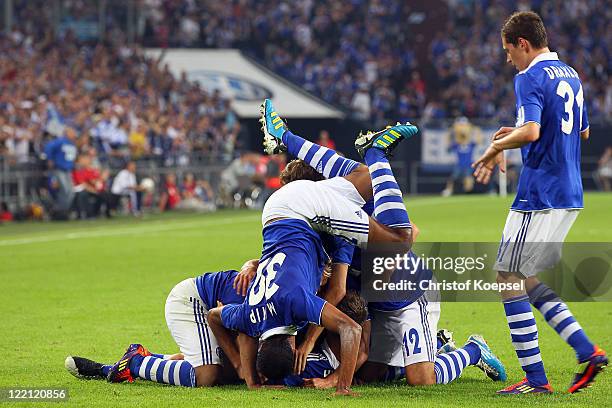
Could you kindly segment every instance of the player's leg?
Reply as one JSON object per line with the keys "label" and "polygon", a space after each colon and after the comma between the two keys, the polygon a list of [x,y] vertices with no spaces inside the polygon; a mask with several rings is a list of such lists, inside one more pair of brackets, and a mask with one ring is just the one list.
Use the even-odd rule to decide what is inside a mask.
{"label": "player's leg", "polygon": [[261,107],[261,116],[262,130],[264,134],[264,151],[268,154],[274,154],[286,149],[290,155],[303,160],[320,173],[326,178],[330,178],[348,175],[356,169],[363,166],[359,163],[347,158],[341,156],[333,150],[313,143],[304,139],[288,130],[284,122],[277,112],[269,99],[266,99]]}
{"label": "player's leg", "polygon": [[475,366],[482,370],[488,377],[494,381],[505,381],[507,377],[505,368],[501,362],[491,350],[484,338],[481,335],[473,334],[468,339],[465,345],[460,348],[456,348],[452,342],[448,342],[441,347],[438,351],[435,363],[436,384],[446,384],[453,381],[460,376],[465,368],[469,366]]}
{"label": "player's leg", "polygon": [[165,315],[167,324],[171,334],[184,357],[184,361],[190,364],[194,369],[194,374],[197,386],[211,386],[217,384],[221,379],[223,370],[217,341],[208,324],[207,317],[207,310],[200,298],[195,284],[195,280],[190,278],[176,285],[169,295],[165,307]]}
{"label": "player's leg", "polygon": [[[567,306],[552,289],[538,280],[534,275],[526,279],[526,287],[531,304],[538,309],[551,328],[575,351],[579,366],[569,390],[572,393],[589,385],[597,374],[607,365],[607,357],[604,351],[592,343]],[[551,234],[548,238],[547,242],[559,243],[564,241],[580,210],[551,210],[549,220],[552,225]],[[556,252],[557,248],[553,245],[545,245],[542,249],[549,252]]]}
{"label": "player's leg", "polygon": [[[525,374],[525,380],[498,392],[504,394],[535,393],[548,393],[552,391],[548,383],[539,347],[538,330],[526,290],[502,290],[501,295],[507,322],[510,330],[512,344],[520,364]],[[510,284],[514,286],[525,280],[524,272],[521,267],[521,260],[529,258],[534,249],[532,245],[525,246],[525,242],[537,242],[537,230],[541,231],[545,227],[541,223],[545,220],[539,212],[517,212],[511,210],[507,218],[502,238],[497,262],[495,268],[498,272],[497,282],[505,285]]]}

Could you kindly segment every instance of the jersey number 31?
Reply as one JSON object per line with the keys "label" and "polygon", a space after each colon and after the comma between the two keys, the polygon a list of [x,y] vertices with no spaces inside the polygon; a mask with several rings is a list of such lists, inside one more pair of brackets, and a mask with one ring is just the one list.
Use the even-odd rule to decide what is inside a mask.
{"label": "jersey number 31", "polygon": [[561,119],[561,129],[563,133],[568,135],[572,133],[574,124],[573,109],[574,99],[579,109],[579,131],[582,127],[583,108],[584,100],[583,90],[581,84],[577,94],[574,98],[574,93],[570,85],[567,81],[560,81],[556,91],[558,95],[564,99],[564,113]]}

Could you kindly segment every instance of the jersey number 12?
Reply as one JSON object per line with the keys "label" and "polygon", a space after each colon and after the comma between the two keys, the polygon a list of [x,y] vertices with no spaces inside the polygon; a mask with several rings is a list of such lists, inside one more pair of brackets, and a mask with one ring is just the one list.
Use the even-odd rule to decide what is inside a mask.
{"label": "jersey number 12", "polygon": [[[580,130],[582,126],[583,109],[584,99],[583,90],[581,84],[577,94],[574,98],[574,93],[571,87],[567,81],[560,81],[556,89],[557,94],[564,99],[564,113],[561,119],[561,129],[563,133],[568,135],[572,133],[574,124],[573,109],[574,99],[579,109],[579,122]],[[565,119],[566,114],[568,119]]]}

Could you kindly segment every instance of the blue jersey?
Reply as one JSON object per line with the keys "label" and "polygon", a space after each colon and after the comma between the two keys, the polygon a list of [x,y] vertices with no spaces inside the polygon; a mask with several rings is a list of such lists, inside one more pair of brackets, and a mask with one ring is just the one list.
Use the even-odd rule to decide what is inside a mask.
{"label": "blue jersey", "polygon": [[226,305],[222,312],[222,322],[226,328],[242,332],[252,337],[259,337],[263,339],[276,334],[296,334],[297,330],[309,323],[320,324],[320,318],[325,301],[315,295],[320,284],[323,267],[328,259],[319,236],[305,221],[292,219],[282,219],[263,228],[264,246],[256,276],[249,286],[247,295],[243,303],[238,305]]}
{"label": "blue jersey", "polygon": [[453,143],[451,144],[450,149],[453,153],[454,152],[457,158],[457,167],[464,169],[471,169],[471,165],[474,151],[476,147],[476,143],[470,142],[465,144]]}
{"label": "blue jersey", "polygon": [[77,155],[77,148],[71,140],[65,137],[59,137],[49,142],[45,145],[44,150],[47,160],[53,161],[55,168],[65,171],[70,171],[73,169],[75,160]]}
{"label": "blue jersey", "polygon": [[244,297],[237,294],[233,286],[233,282],[238,273],[239,272],[235,270],[207,273],[196,277],[196,286],[200,297],[208,310],[216,307],[218,302],[225,304],[238,304],[244,302]]}
{"label": "blue jersey", "polygon": [[548,209],[583,208],[583,193],[580,168],[580,149],[581,143],[580,132],[586,130],[589,126],[582,85],[577,73],[574,69],[558,60],[557,54],[552,52],[538,55],[526,69],[518,73],[514,82],[516,98],[517,118],[516,126],[519,127],[528,122],[534,122],[540,124],[540,136],[538,140],[521,148],[523,166],[519,180],[516,198],[511,208],[520,211],[534,211]]}
{"label": "blue jersey", "polygon": [[[406,299],[395,299],[384,302],[368,302],[368,310],[392,311],[402,309],[414,302],[423,295],[424,291],[417,285],[417,289],[410,294]],[[349,270],[349,274],[347,278],[347,290],[354,290],[361,293],[361,248],[355,247]],[[432,271],[421,266],[424,263],[418,262],[419,268],[413,273],[400,273],[393,274],[393,280],[397,281],[404,279],[416,282],[420,282],[426,280],[431,280],[433,275]],[[373,199],[370,199],[362,208],[370,217],[374,210]],[[411,259],[418,257],[411,250],[408,254]]]}
{"label": "blue jersey", "polygon": [[283,382],[286,386],[297,387],[303,386],[304,382],[304,379],[315,378],[324,378],[328,376],[338,368],[340,363],[324,339],[322,342],[318,343],[308,355],[307,358],[307,362],[304,371],[299,375],[291,375],[285,378]]}

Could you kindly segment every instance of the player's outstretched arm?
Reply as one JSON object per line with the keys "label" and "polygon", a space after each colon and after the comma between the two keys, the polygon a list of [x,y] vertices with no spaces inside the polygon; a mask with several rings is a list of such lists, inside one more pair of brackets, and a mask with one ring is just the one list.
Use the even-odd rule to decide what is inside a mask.
{"label": "player's outstretched arm", "polygon": [[352,395],[350,388],[355,370],[357,360],[362,329],[358,324],[331,304],[326,303],[322,311],[321,322],[324,328],[339,335],[341,344],[340,357],[340,365],[337,370],[338,374],[338,379],[336,387],[336,395]]}
{"label": "player's outstretched arm", "polygon": [[485,184],[488,183],[496,165],[500,165],[500,170],[505,171],[502,167],[504,163],[502,151],[517,148],[540,139],[540,125],[535,122],[529,122],[518,128],[508,128],[502,127],[496,132],[490,145],[481,157],[472,164],[477,182]]}
{"label": "player's outstretched arm", "polygon": [[[346,294],[346,282],[348,271],[348,264],[342,263],[335,263],[332,267],[331,277],[328,283],[325,292],[320,296],[329,303],[335,306],[343,299]],[[302,373],[306,367],[308,354],[312,351],[317,340],[323,332],[324,328],[315,324],[310,324],[303,341],[296,350],[294,364],[294,372],[298,375]]]}

